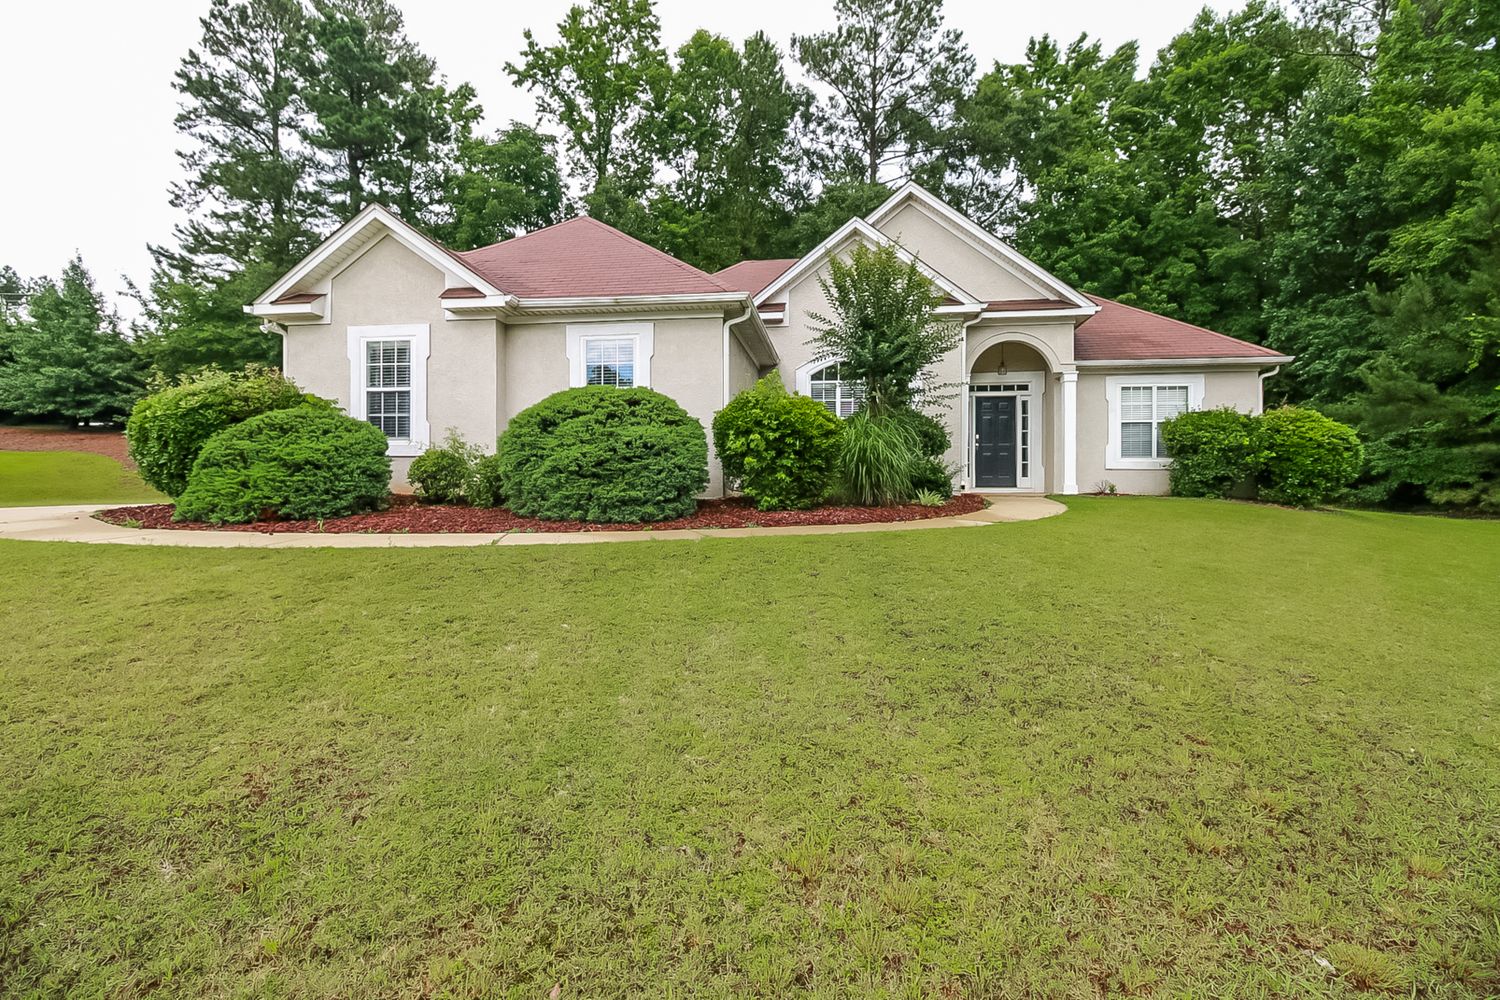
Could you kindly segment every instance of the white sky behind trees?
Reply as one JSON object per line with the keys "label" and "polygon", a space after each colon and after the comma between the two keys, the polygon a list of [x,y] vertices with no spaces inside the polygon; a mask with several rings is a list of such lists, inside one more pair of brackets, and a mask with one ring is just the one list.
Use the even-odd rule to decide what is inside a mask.
{"label": "white sky behind trees", "polygon": [[[183,142],[173,125],[178,98],[170,83],[181,56],[197,41],[207,0],[152,0],[145,4],[114,0],[56,0],[8,5],[0,32],[0,137],[0,265],[10,264],[24,276],[56,275],[77,250],[106,294],[120,294],[125,274],[143,285],[149,274],[148,242],[168,242],[180,214],[167,203],[167,185],[183,177],[175,152]],[[535,121],[531,96],[513,87],[501,67],[523,47],[522,30],[530,26],[544,42],[555,39],[554,26],[573,0],[532,0],[528,3],[463,0],[395,0],[406,16],[408,36],[435,59],[448,80],[474,84],[491,130],[514,120]],[[960,28],[983,73],[996,61],[1019,61],[1031,36],[1048,33],[1065,42],[1086,31],[1110,49],[1133,38],[1141,43],[1144,64],[1204,6],[1203,0],[1043,0],[946,0],[946,26]],[[792,31],[805,34],[833,27],[832,0],[763,0],[757,3],[657,0],[664,40],[670,52],[700,26],[738,41],[763,29],[786,51]],[[1207,5],[1221,11],[1243,5],[1235,0],[1213,0]]]}

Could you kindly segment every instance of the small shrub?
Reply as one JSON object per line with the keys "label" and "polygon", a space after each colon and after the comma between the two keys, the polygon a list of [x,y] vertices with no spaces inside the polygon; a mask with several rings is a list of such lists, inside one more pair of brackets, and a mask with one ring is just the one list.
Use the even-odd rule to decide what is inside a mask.
{"label": "small shrub", "polygon": [[911,479],[913,491],[918,493],[925,492],[938,494],[945,500],[952,497],[952,470],[936,458],[922,458],[915,463]]}
{"label": "small shrub", "polygon": [[1261,499],[1299,506],[1311,506],[1331,500],[1348,487],[1360,472],[1363,461],[1363,450],[1354,429],[1311,409],[1285,407],[1265,412],[1255,422],[1252,445]]}
{"label": "small shrub", "polygon": [[484,455],[475,462],[466,491],[471,506],[489,508],[502,506],[506,500],[500,468],[500,460],[498,455]]}
{"label": "small shrub", "polygon": [[185,489],[194,463],[207,441],[217,433],[258,414],[295,407],[319,401],[298,389],[296,385],[273,369],[252,367],[237,373],[212,370],[149,395],[135,404],[126,426],[129,453],[146,482],[171,497],[179,497]]}
{"label": "small shrub", "polygon": [[239,523],[270,518],[313,519],[337,517],[376,508],[388,500],[391,469],[386,438],[377,427],[321,405],[308,405],[264,413],[218,432],[202,449],[176,507],[174,519],[226,523]]}
{"label": "small shrub", "polygon": [[868,409],[857,411],[845,420],[839,468],[839,490],[845,500],[858,504],[875,506],[899,504],[908,500],[914,495],[913,478],[919,463],[919,443],[910,423],[891,414],[872,414]]}
{"label": "small shrub", "polygon": [[707,440],[702,425],[668,397],[648,389],[595,386],[560,391],[515,415],[498,443],[498,474],[505,487],[509,508],[520,515],[555,520],[631,523],[666,520],[695,512],[697,495],[708,485]]}
{"label": "small shrub", "polygon": [[931,490],[919,490],[916,494],[915,501],[919,506],[935,508],[943,506],[952,494],[945,495],[939,492]]}
{"label": "small shrub", "polygon": [[824,405],[808,397],[787,393],[778,373],[773,372],[733,398],[713,419],[714,446],[729,482],[755,501],[759,510],[805,509],[821,503],[831,493],[838,464],[841,424]]}
{"label": "small shrub", "polygon": [[1254,471],[1253,446],[1254,418],[1228,407],[1184,412],[1162,424],[1162,435],[1172,460],[1169,473],[1170,489],[1173,496],[1227,498],[1250,480]]}
{"label": "small shrub", "polygon": [[949,432],[937,418],[923,411],[903,408],[893,411],[893,416],[907,424],[914,436],[920,456],[940,461],[950,448]]}
{"label": "small shrub", "polygon": [[413,460],[406,477],[420,497],[434,503],[454,503],[466,499],[476,464],[484,454],[478,446],[467,444],[459,434],[450,430],[443,444],[429,448]]}

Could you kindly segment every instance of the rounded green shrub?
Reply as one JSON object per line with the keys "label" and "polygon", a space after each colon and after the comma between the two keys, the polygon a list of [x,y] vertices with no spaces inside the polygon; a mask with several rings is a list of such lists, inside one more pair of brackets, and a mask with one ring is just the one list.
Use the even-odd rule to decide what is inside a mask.
{"label": "rounded green shrub", "polygon": [[837,470],[841,433],[841,422],[822,404],[808,397],[787,392],[778,373],[773,372],[733,398],[713,419],[714,447],[729,482],[752,499],[760,510],[805,509],[820,504],[832,491]]}
{"label": "rounded green shrub", "polygon": [[443,445],[428,448],[413,460],[408,470],[407,479],[419,496],[433,503],[455,503],[466,499],[475,466],[483,454],[479,447],[467,444],[456,432],[450,431]]}
{"label": "rounded green shrub", "polygon": [[1226,498],[1249,482],[1254,472],[1253,449],[1254,418],[1228,407],[1184,412],[1162,424],[1162,435],[1172,462],[1169,473],[1170,491],[1174,496]]}
{"label": "rounded green shrub", "polygon": [[505,492],[500,469],[500,459],[498,454],[481,456],[474,464],[467,488],[467,494],[470,504],[475,507],[492,508],[502,506],[505,501]]}
{"label": "rounded green shrub", "polygon": [[1352,428],[1313,410],[1295,407],[1285,407],[1264,412],[1256,421],[1252,439],[1260,498],[1273,502],[1301,506],[1311,506],[1331,500],[1344,491],[1357,477],[1363,465],[1363,449],[1356,433]]}
{"label": "rounded green shrub", "polygon": [[707,440],[702,425],[670,398],[648,389],[595,386],[561,391],[518,413],[498,442],[498,473],[504,484],[509,507],[517,514],[546,519],[617,523],[651,522],[685,516],[696,511],[696,497],[708,483]]}
{"label": "rounded green shrub", "polygon": [[207,371],[194,378],[146,396],[135,404],[126,426],[129,453],[146,482],[167,495],[178,498],[185,490],[191,469],[205,443],[217,433],[258,414],[300,406],[315,401],[273,368],[248,368],[242,372]]}
{"label": "rounded green shrub", "polygon": [[940,461],[947,452],[950,446],[948,431],[937,418],[925,412],[908,408],[903,408],[893,411],[893,415],[907,424],[911,431],[920,454],[926,458]]}
{"label": "rounded green shrub", "polygon": [[946,501],[953,496],[952,470],[937,458],[922,458],[916,463],[911,476],[913,494],[936,494]]}
{"label": "rounded green shrub", "polygon": [[319,404],[263,413],[219,432],[202,448],[174,512],[175,520],[239,523],[257,520],[330,518],[375,509],[388,501],[391,470],[386,438],[378,428]]}

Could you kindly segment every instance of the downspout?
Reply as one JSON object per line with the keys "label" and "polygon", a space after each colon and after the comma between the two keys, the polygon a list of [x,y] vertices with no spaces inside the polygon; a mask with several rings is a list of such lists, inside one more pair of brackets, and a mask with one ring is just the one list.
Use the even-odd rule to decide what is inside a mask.
{"label": "downspout", "polygon": [[737,316],[726,320],[723,324],[722,337],[722,397],[721,406],[727,406],[730,400],[730,349],[731,327],[749,319],[755,308],[753,301],[749,301],[741,314]]}
{"label": "downspout", "polygon": [[1281,365],[1277,365],[1259,374],[1259,407],[1260,411],[1264,412],[1265,381],[1279,372]]}

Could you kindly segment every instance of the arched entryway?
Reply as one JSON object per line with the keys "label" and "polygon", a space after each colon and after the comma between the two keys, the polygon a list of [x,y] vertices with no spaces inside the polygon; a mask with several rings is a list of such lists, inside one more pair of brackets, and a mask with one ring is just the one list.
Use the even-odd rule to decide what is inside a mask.
{"label": "arched entryway", "polygon": [[1020,339],[996,339],[971,356],[965,395],[969,432],[966,436],[966,461],[970,486],[980,490],[1043,492],[1047,487],[1047,461],[1050,425],[1048,417],[1048,377],[1052,367],[1041,349]]}

